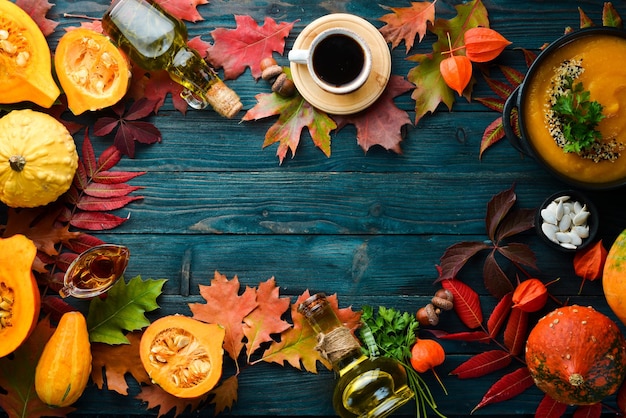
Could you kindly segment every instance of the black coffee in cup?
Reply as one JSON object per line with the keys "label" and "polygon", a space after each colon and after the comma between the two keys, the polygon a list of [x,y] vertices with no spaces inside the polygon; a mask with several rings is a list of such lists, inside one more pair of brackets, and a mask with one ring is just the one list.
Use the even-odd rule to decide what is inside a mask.
{"label": "black coffee in cup", "polygon": [[349,36],[342,34],[332,34],[319,42],[312,55],[313,70],[319,78],[330,85],[339,86],[350,83],[358,77],[362,70],[365,64],[365,54],[359,43]]}

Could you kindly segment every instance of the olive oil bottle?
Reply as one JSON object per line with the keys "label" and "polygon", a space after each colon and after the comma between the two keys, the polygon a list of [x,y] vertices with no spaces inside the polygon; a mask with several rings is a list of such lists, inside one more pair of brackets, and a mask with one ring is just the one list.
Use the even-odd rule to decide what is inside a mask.
{"label": "olive oil bottle", "polygon": [[415,396],[408,386],[406,371],[403,366],[393,359],[382,357],[370,358],[363,354],[360,343],[338,319],[324,294],[318,293],[301,303],[298,310],[318,334],[318,348],[329,361],[338,376],[333,395],[333,405],[336,413],[342,418],[365,417],[387,417]]}
{"label": "olive oil bottle", "polygon": [[213,69],[198,53],[187,45],[187,29],[184,23],[171,15],[150,0],[114,0],[102,19],[102,27],[114,44],[127,54],[130,59],[145,70],[166,70],[174,81],[182,85],[184,89],[181,95],[192,108],[201,109],[210,104],[216,112],[231,119],[242,107],[239,96],[224,84]]}

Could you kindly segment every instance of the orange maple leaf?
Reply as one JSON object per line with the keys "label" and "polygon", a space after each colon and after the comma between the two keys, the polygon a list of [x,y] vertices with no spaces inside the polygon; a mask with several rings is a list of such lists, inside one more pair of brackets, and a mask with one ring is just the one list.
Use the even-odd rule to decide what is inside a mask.
{"label": "orange maple leaf", "polygon": [[[292,305],[291,314],[293,324],[292,328],[281,334],[279,342],[273,342],[258,361],[274,362],[282,365],[286,362],[295,368],[317,373],[317,361],[321,363],[328,369],[332,368],[330,364],[316,349],[317,343],[317,334],[308,323],[302,314],[297,311],[299,304],[311,296],[307,289]],[[336,294],[327,298],[340,321],[347,327],[353,331],[360,326],[361,312],[354,312],[350,307],[339,309]]]}
{"label": "orange maple leaf", "polygon": [[137,382],[146,384],[150,383],[150,379],[141,362],[139,351],[139,345],[141,337],[141,332],[133,332],[126,335],[131,344],[126,344],[112,345],[100,343],[93,343],[91,347],[92,357],[92,365],[91,378],[98,388],[102,389],[104,385],[103,374],[105,371],[107,388],[123,395],[128,395],[128,385],[125,379],[125,374],[129,373],[134,377]]}
{"label": "orange maple leaf", "polygon": [[417,34],[420,42],[426,34],[428,22],[434,23],[435,17],[435,0],[431,3],[427,2],[412,2],[411,7],[395,8],[389,8],[393,13],[387,14],[378,19],[386,23],[380,30],[386,40],[391,43],[392,49],[398,46],[402,40],[404,40],[407,54],[412,47]]}
{"label": "orange maple leaf", "polygon": [[135,398],[148,403],[148,409],[159,408],[157,418],[163,416],[174,409],[174,417],[182,414],[188,406],[192,411],[196,410],[207,397],[207,394],[196,398],[180,398],[170,394],[157,385],[151,384],[149,385],[142,385],[139,393]]}
{"label": "orange maple leaf", "polygon": [[268,280],[259,284],[257,291],[257,301],[258,305],[249,315],[244,318],[244,326],[243,330],[247,339],[246,346],[246,351],[249,362],[251,356],[262,344],[273,340],[271,334],[278,334],[292,327],[288,322],[281,319],[282,315],[289,309],[290,301],[289,297],[279,298],[279,289],[276,285],[275,280],[273,277]]}
{"label": "orange maple leaf", "polygon": [[193,314],[193,318],[209,323],[215,323],[224,327],[226,332],[223,348],[235,362],[244,346],[243,320],[248,315],[258,306],[255,289],[247,287],[241,296],[239,295],[240,285],[237,275],[230,281],[223,275],[216,271],[210,285],[199,285],[200,293],[207,303],[190,303],[189,306]]}

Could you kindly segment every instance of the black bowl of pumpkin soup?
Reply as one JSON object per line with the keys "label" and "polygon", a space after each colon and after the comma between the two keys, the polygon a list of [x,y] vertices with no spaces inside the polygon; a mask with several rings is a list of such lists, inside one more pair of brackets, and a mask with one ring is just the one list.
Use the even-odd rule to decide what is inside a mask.
{"label": "black bowl of pumpkin soup", "polygon": [[503,121],[505,133],[512,145],[521,152],[532,157],[559,179],[575,187],[596,190],[611,189],[626,185],[626,31],[607,27],[594,27],[569,33],[558,39],[542,51],[531,65],[524,80],[505,102]]}

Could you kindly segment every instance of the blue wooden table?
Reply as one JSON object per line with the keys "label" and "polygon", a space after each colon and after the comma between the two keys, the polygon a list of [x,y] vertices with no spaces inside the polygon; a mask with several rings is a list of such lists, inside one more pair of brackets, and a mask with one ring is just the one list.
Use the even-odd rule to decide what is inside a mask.
{"label": "blue wooden table", "polygon": [[[124,158],[118,169],[148,172],[131,183],[142,187],[143,198],[117,213],[132,218],[121,227],[96,235],[108,242],[126,244],[133,254],[125,277],[167,278],[159,309],[150,318],[173,313],[190,314],[188,303],[201,302],[198,285],[208,283],[216,270],[251,287],[274,276],[282,294],[294,299],[306,290],[338,294],[341,306],[382,305],[411,312],[426,304],[436,289],[437,265],[446,248],[460,241],[486,241],[485,220],[487,203],[493,195],[514,186],[520,208],[535,208],[551,193],[569,187],[550,175],[532,159],[522,155],[503,140],[479,158],[479,146],[484,129],[499,115],[478,103],[458,98],[451,112],[442,106],[407,129],[400,155],[375,146],[366,153],[358,146],[352,125],[333,134],[331,157],[326,157],[305,134],[295,156],[278,165],[275,146],[262,147],[264,135],[275,119],[240,123],[239,117],[256,104],[255,94],[269,91],[269,86],[247,73],[226,83],[240,94],[245,110],[234,120],[226,120],[209,110],[178,113],[169,100],[151,121],[163,132],[162,143],[138,147],[135,159]],[[312,374],[273,364],[261,364],[240,373],[238,400],[227,416],[324,416],[333,414],[329,395],[335,377],[328,371]],[[538,52],[540,47],[562,35],[566,27],[579,27],[578,6],[601,25],[602,1],[544,1],[484,0],[491,26],[512,42],[497,62],[526,71],[520,47]],[[288,51],[300,31],[315,18],[334,12],[354,13],[381,27],[380,17],[390,11],[371,0],[286,0],[278,2],[213,0],[197,8],[206,20],[188,25],[190,34],[211,41],[209,33],[217,27],[234,28],[234,15],[250,15],[260,24],[267,15],[278,21],[297,21],[285,44]],[[571,255],[549,249],[531,230],[521,238],[535,250],[540,271],[534,273],[544,281],[560,278],[549,290],[560,299],[592,306],[615,319],[605,303],[600,282],[588,282],[579,296],[580,279],[574,274]],[[438,370],[449,393],[445,395],[431,376],[426,377],[443,414],[450,416],[467,416],[498,376],[461,381],[447,373],[482,347],[473,344],[445,341],[446,361]],[[129,378],[129,397],[89,385],[74,416],[157,416],[135,397],[139,387]],[[621,190],[588,193],[601,212],[599,237],[609,246],[626,225]],[[81,19],[64,17],[64,13],[102,16],[108,4],[107,0],[79,1],[58,0],[49,16],[62,22],[50,39],[53,46],[65,27],[79,24]],[[532,415],[543,394],[534,387],[515,399],[478,410],[475,415]],[[486,311],[497,302],[482,286],[481,263],[475,262],[463,270],[463,280],[480,292]],[[402,45],[392,51],[392,74],[405,76],[411,67]],[[460,1],[437,0],[437,17],[451,19]],[[453,313],[443,315],[438,328],[448,331],[465,330]],[[414,119],[414,102],[408,93],[397,98],[396,104]],[[473,97],[494,97],[481,77]],[[91,137],[97,154],[110,145],[111,138]],[[413,51],[428,52],[434,39],[428,36]],[[384,6],[408,7],[408,0],[386,0]],[[626,17],[626,6],[620,0],[613,5]],[[280,65],[287,65],[286,56],[274,55]],[[401,415],[412,416],[413,406],[403,408]],[[197,414],[213,414],[210,407]]]}

